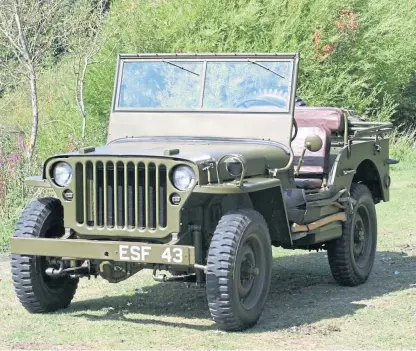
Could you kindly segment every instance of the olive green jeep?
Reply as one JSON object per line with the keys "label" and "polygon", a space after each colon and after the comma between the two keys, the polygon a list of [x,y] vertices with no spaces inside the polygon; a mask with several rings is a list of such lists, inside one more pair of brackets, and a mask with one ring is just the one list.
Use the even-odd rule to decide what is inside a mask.
{"label": "olive green jeep", "polygon": [[329,263],[334,278],[340,285],[353,286],[366,282],[373,265],[377,239],[376,203],[389,200],[389,165],[398,162],[389,158],[389,141],[387,136],[392,127],[390,123],[365,122],[350,111],[332,107],[308,107],[296,97],[298,54],[146,54],[141,55],[120,55],[117,65],[114,94],[108,132],[108,142],[105,146],[84,148],[77,152],[53,156],[45,162],[42,175],[27,179],[27,185],[53,189],[57,197],[36,199],[24,209],[11,242],[13,280],[17,296],[28,312],[45,313],[68,307],[75,293],[79,278],[98,275],[112,283],[121,281],[144,269],[152,269],[154,279],[161,282],[191,282],[205,288],[209,309],[219,329],[230,331],[247,329],[258,321],[268,296],[272,272],[272,246],[288,249],[327,250]]}

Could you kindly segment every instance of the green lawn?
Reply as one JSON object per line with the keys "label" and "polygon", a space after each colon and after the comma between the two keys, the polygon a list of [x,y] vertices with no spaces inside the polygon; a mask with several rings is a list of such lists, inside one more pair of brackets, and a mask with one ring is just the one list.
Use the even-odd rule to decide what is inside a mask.
{"label": "green lawn", "polygon": [[273,282],[267,305],[257,327],[242,333],[225,333],[217,331],[209,316],[203,290],[178,284],[159,284],[153,282],[148,272],[143,272],[120,284],[112,285],[100,279],[88,281],[82,280],[74,302],[67,311],[48,315],[29,315],[18,303],[13,291],[7,257],[0,258],[0,349],[99,349],[318,349],[416,349],[416,212],[416,183],[414,168],[392,172],[391,202],[378,205],[379,227],[378,253],[372,275],[366,284],[353,288],[338,287],[331,277],[325,253],[308,253],[301,251],[274,250]]}

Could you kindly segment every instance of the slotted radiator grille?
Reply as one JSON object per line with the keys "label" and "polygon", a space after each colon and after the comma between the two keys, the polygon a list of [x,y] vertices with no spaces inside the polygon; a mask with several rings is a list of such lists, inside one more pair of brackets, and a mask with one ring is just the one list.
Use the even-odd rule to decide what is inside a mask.
{"label": "slotted radiator grille", "polygon": [[167,223],[167,171],[166,166],[142,162],[100,162],[86,161],[88,162],[77,162],[75,166],[76,198],[76,221],[80,224],[92,227],[127,229],[153,229],[166,227]]}

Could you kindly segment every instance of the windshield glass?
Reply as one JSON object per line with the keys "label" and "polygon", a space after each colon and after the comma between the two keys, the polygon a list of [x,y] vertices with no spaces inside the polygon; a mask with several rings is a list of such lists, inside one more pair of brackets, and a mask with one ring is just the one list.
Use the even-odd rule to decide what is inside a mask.
{"label": "windshield glass", "polygon": [[247,109],[268,110],[288,112],[292,83],[293,60],[263,60],[259,61],[248,59],[243,60],[218,61],[188,60],[167,60],[151,61],[127,60],[122,63],[116,106],[120,108],[135,109],[205,109],[209,110],[218,109]]}

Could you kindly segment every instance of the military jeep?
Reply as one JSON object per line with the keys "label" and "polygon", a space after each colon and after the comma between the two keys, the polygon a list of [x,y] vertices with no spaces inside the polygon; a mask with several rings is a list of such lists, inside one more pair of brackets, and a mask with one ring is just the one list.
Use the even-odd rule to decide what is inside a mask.
{"label": "military jeep", "polygon": [[155,280],[162,282],[182,281],[204,287],[212,318],[220,329],[230,331],[247,329],[258,322],[268,295],[272,271],[272,246],[288,249],[326,250],[333,278],[341,285],[354,286],[366,282],[373,265],[377,239],[376,203],[389,200],[389,165],[397,162],[389,157],[388,134],[393,126],[389,123],[367,122],[350,111],[333,107],[308,107],[295,96],[299,55],[294,54],[135,54],[119,56],[106,146],[86,147],[76,152],[53,156],[45,162],[42,175],[26,179],[29,186],[50,188],[56,196],[34,200],[24,209],[11,242],[13,280],[17,296],[24,307],[31,313],[51,312],[68,306],[76,291],[79,277],[99,276],[113,283],[119,282],[144,269],[151,269]]}

